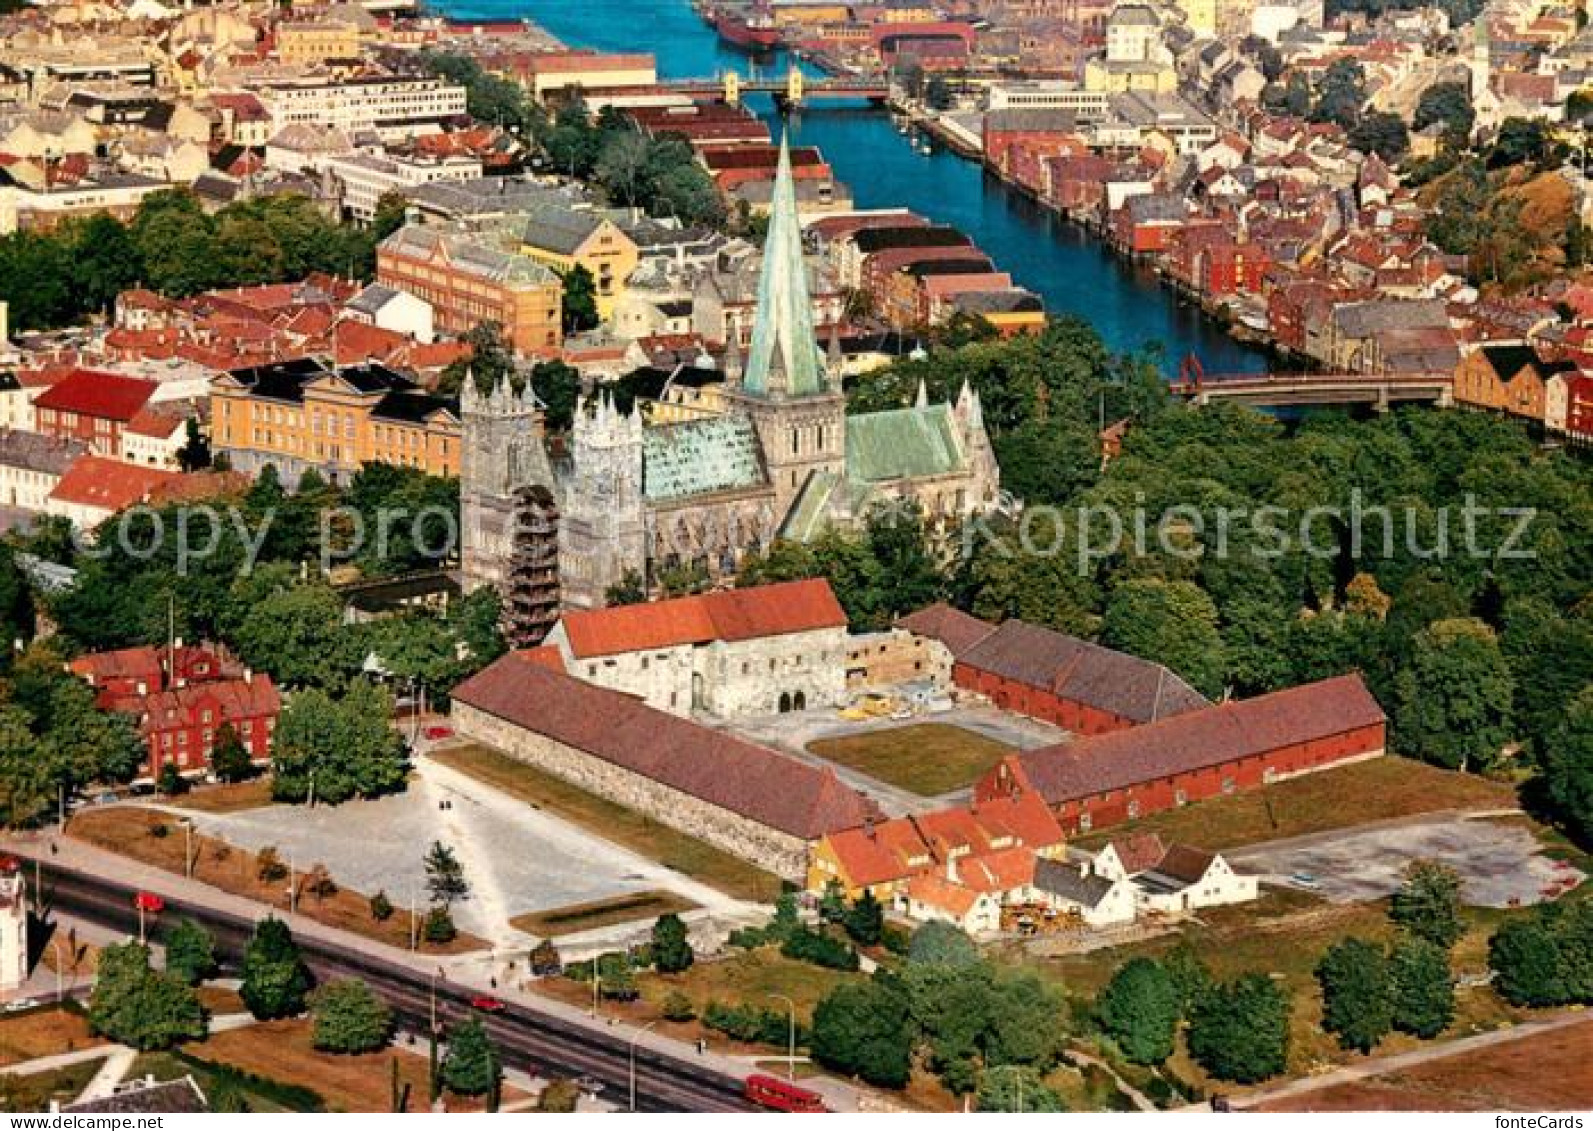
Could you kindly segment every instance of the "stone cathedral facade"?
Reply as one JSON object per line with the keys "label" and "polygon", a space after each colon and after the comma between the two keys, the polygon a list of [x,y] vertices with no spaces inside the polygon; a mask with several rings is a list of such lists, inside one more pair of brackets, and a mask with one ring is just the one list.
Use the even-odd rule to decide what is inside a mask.
{"label": "stone cathedral facade", "polygon": [[731,351],[725,362],[727,409],[721,416],[648,426],[637,409],[621,413],[604,393],[586,399],[577,410],[564,455],[551,459],[538,403],[531,388],[517,395],[505,384],[483,397],[467,379],[461,402],[463,566],[466,591],[488,584],[504,589],[524,487],[545,486],[557,502],[559,587],[565,605],[594,608],[628,574],[650,581],[661,566],[696,563],[715,578],[733,573],[745,555],[766,549],[776,538],[811,539],[829,525],[858,523],[877,502],[914,499],[929,517],[961,517],[996,505],[1000,479],[976,394],[966,384],[953,403],[930,404],[922,393],[910,408],[849,415],[841,383],[816,338],[788,152],[782,146],[762,269],[754,333],[744,362]]}

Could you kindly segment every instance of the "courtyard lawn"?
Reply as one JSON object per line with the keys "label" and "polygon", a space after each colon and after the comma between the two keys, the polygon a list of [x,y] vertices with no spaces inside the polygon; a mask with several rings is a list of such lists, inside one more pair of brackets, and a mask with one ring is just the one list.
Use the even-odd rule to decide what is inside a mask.
{"label": "courtyard lawn", "polygon": [[[82,812],[69,822],[66,835],[180,876],[184,871],[185,836],[176,819],[167,813],[120,805]],[[214,837],[196,834],[192,837],[193,879],[237,895],[286,910],[287,902],[287,878],[264,880],[259,875],[257,854]],[[343,887],[323,896],[312,894],[304,887],[307,872],[299,872],[298,912],[325,925],[349,931],[404,950],[409,947],[410,917],[400,911],[379,922],[370,913],[368,895]],[[420,950],[440,954],[457,954],[486,948],[484,941],[462,931],[451,943],[439,945],[420,940]]]}
{"label": "courtyard lawn", "polygon": [[105,1044],[104,1039],[93,1034],[85,1017],[76,1011],[54,1007],[37,1009],[0,1017],[0,1065],[7,1066],[39,1058]]}
{"label": "courtyard lawn", "polygon": [[959,726],[942,723],[921,723],[811,742],[807,748],[811,753],[920,796],[933,797],[970,786],[1016,748]]}
{"label": "courtyard lawn", "polygon": [[629,849],[735,897],[770,903],[782,890],[779,878],[707,843],[677,831],[642,814],[585,791],[576,786],[482,746],[469,744],[434,752],[430,757],[528,804],[581,827],[600,838]]}
{"label": "courtyard lawn", "polygon": [[1386,820],[1449,810],[1480,811],[1516,809],[1518,802],[1513,786],[1395,756],[1386,756],[1279,782],[1259,790],[1211,799],[1134,821],[1078,839],[1082,847],[1099,847],[1115,836],[1153,831],[1168,840],[1219,850]]}
{"label": "courtyard lawn", "polygon": [[522,914],[509,920],[511,927],[539,937],[558,937],[620,923],[655,919],[667,913],[677,913],[695,908],[697,904],[679,895],[666,891],[644,891],[615,896],[611,898]]}

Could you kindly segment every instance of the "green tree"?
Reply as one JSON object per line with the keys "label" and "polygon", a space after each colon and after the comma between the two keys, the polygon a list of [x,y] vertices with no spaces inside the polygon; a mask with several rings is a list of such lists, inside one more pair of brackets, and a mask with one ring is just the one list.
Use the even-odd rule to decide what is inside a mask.
{"label": "green tree", "polygon": [[1159,963],[1146,957],[1136,957],[1120,967],[1098,997],[1096,1008],[1103,1026],[1123,1050],[1125,1056],[1133,1063],[1150,1065],[1162,1063],[1172,1053],[1183,1004],[1173,979]]}
{"label": "green tree", "polygon": [[1108,603],[1102,627],[1103,644],[1167,666],[1208,697],[1215,698],[1222,694],[1226,666],[1217,610],[1210,597],[1194,583],[1181,581],[1144,580],[1127,582],[1116,589]]}
{"label": "green tree", "polygon": [[343,600],[328,586],[320,583],[305,583],[277,590],[263,597],[246,616],[236,632],[236,643],[241,660],[258,670],[267,671],[285,687],[337,688],[350,670],[341,662],[345,637]]}
{"label": "green tree", "polygon": [[450,1091],[460,1095],[476,1096],[490,1094],[498,1087],[502,1072],[500,1057],[479,1018],[471,1015],[448,1030],[447,1051],[441,1065],[441,1080]]}
{"label": "green tree", "polygon": [[1496,975],[1494,986],[1512,1004],[1536,1007],[1593,1003],[1593,927],[1593,905],[1583,901],[1539,904],[1527,916],[1508,921],[1489,941],[1489,962]]}
{"label": "green tree", "polygon": [[217,968],[213,937],[207,929],[192,919],[186,917],[179,920],[165,938],[165,970],[190,985],[196,985],[212,975]]}
{"label": "green tree", "polygon": [[1412,128],[1421,131],[1436,122],[1442,123],[1446,137],[1454,144],[1463,145],[1470,136],[1476,121],[1469,83],[1460,81],[1448,81],[1433,84],[1426,89],[1421,96],[1413,117]]}
{"label": "green tree", "polygon": [[1593,684],[1568,707],[1553,740],[1546,745],[1543,756],[1546,790],[1556,815],[1572,835],[1584,844],[1593,845]]}
{"label": "green tree", "polygon": [[1446,865],[1432,861],[1418,860],[1407,866],[1402,887],[1391,898],[1389,918],[1412,936],[1438,946],[1447,952],[1465,933],[1465,925],[1460,908],[1461,881],[1457,872]]}
{"label": "green tree", "polygon": [[1496,764],[1505,745],[1514,737],[1513,718],[1514,681],[1493,630],[1478,619],[1451,619],[1437,622],[1415,636],[1410,664],[1396,676],[1395,732],[1401,751],[1447,768],[1482,770]]}
{"label": "green tree", "polygon": [[272,915],[258,923],[245,953],[241,969],[242,983],[239,992],[244,1004],[257,1019],[269,1020],[293,1016],[303,1012],[313,980],[287,925]]}
{"label": "green tree", "polygon": [[651,946],[654,965],[660,973],[678,973],[690,968],[695,958],[685,924],[676,913],[668,913],[656,919],[651,932]]}
{"label": "green tree", "polygon": [[307,689],[292,696],[282,711],[272,740],[273,797],[281,801],[305,801],[313,788],[315,799],[333,805],[354,797],[373,797],[403,789],[409,765],[402,737],[391,727],[392,699],[386,691],[366,681],[355,680],[341,699],[334,699],[318,689]]}
{"label": "green tree", "polygon": [[1241,1083],[1255,1083],[1281,1073],[1288,1064],[1290,1003],[1283,990],[1264,974],[1255,973],[1213,986],[1192,1005],[1187,1043],[1192,1056],[1212,1077]]}
{"label": "green tree", "polygon": [[141,1051],[163,1049],[184,1041],[203,1038],[206,1030],[203,1011],[193,988],[180,977],[150,968],[149,949],[142,944],[130,942],[105,946],[99,953],[94,988],[90,998],[89,1021],[95,1031]]}
{"label": "green tree", "polygon": [[1373,111],[1365,114],[1350,131],[1348,137],[1351,145],[1365,153],[1375,154],[1386,162],[1394,162],[1404,155],[1409,148],[1409,132],[1403,119],[1397,114],[1391,112]]}
{"label": "green tree", "polygon": [[814,1009],[811,1045],[812,1056],[823,1066],[881,1087],[900,1088],[906,1085],[910,1073],[913,1042],[905,993],[888,979],[877,977],[865,982],[844,984],[831,991]]}
{"label": "green tree", "polygon": [[478,392],[488,396],[502,380],[509,379],[519,393],[525,380],[518,372],[513,353],[501,325],[495,321],[487,320],[474,327],[464,335],[464,341],[470,348],[470,354],[465,358],[450,364],[439,377],[437,392],[445,396],[458,396],[467,373],[474,376]]}
{"label": "green tree", "polygon": [[1315,102],[1310,113],[1311,120],[1318,122],[1332,122],[1348,130],[1358,122],[1368,97],[1364,69],[1358,60],[1346,58],[1331,63],[1317,86]]}
{"label": "green tree", "polygon": [[596,282],[589,269],[578,263],[561,275],[563,289],[562,312],[564,334],[577,334],[596,327],[600,320],[598,308]]}
{"label": "green tree", "polygon": [[425,941],[437,945],[444,945],[454,940],[458,933],[448,907],[440,905],[429,908],[422,927],[422,933]]}
{"label": "green tree", "polygon": [[842,921],[847,934],[859,945],[866,947],[878,945],[884,929],[884,909],[871,890],[865,889],[862,895],[849,906]]}
{"label": "green tree", "polygon": [[356,979],[345,979],[330,982],[316,989],[309,997],[310,1012],[313,1020],[312,1045],[319,1050],[337,1053],[354,1054],[373,1052],[385,1047],[391,1035],[393,1023],[392,1011],[365,983]]}
{"label": "green tree", "polygon": [[972,939],[954,925],[939,921],[932,921],[923,924],[914,930],[909,946],[908,959],[910,963],[921,965],[939,964],[954,965],[968,965],[978,961],[978,950]]}
{"label": "green tree", "polygon": [[255,776],[257,770],[247,748],[230,720],[221,724],[216,731],[210,757],[211,770],[221,782],[235,783],[247,780]]}
{"label": "green tree", "polygon": [[1354,937],[1341,940],[1328,948],[1317,964],[1315,972],[1323,998],[1323,1028],[1337,1037],[1341,1047],[1370,1052],[1389,1031],[1393,1023],[1393,1005],[1387,960],[1380,946]]}
{"label": "green tree", "polygon": [[450,908],[453,903],[467,899],[470,892],[470,886],[457,855],[451,847],[439,841],[434,841],[424,859],[427,889],[433,903]]}
{"label": "green tree", "polygon": [[976,1101],[979,1112],[1025,1113],[1060,1113],[1068,1111],[1060,1096],[1045,1083],[1037,1071],[1027,1066],[999,1065],[985,1068],[980,1074]]}
{"label": "green tree", "polygon": [[1455,1010],[1455,983],[1450,969],[1448,952],[1443,948],[1420,938],[1404,938],[1395,943],[1390,953],[1388,965],[1392,994],[1393,1027],[1426,1040],[1436,1036],[1451,1024]]}

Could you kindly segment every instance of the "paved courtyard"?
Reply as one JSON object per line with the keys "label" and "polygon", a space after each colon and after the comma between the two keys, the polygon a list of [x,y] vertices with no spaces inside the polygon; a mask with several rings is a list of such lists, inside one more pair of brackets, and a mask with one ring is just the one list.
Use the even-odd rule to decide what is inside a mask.
{"label": "paved courtyard", "polygon": [[1545,889],[1582,876],[1577,870],[1542,855],[1540,844],[1528,829],[1501,821],[1448,819],[1319,834],[1242,849],[1228,854],[1238,868],[1283,882],[1296,873],[1310,873],[1320,885],[1320,894],[1335,903],[1379,899],[1398,889],[1405,866],[1417,859],[1437,860],[1458,870],[1463,880],[1463,899],[1471,905],[1497,908],[1541,902]]}
{"label": "paved courtyard", "polygon": [[[524,941],[507,923],[513,916],[647,890],[670,889],[701,905],[724,910],[733,901],[660,865],[604,841],[423,757],[407,790],[399,795],[308,810],[302,807],[276,806],[228,814],[191,813],[204,831],[251,849],[273,845],[300,868],[323,862],[340,884],[368,893],[384,889],[395,904],[406,907],[412,896],[425,905],[423,856],[433,841],[440,840],[455,848],[473,889],[470,898],[454,908],[459,927],[499,944]],[[452,803],[449,809],[438,808],[443,799]]]}

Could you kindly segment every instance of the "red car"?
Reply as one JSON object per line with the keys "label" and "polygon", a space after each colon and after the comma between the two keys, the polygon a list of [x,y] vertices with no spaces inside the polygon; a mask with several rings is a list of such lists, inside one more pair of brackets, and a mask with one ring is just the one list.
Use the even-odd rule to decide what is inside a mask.
{"label": "red car", "polygon": [[493,997],[485,995],[478,995],[471,999],[471,1007],[482,1012],[495,1013],[500,1013],[506,1010],[506,1004]]}
{"label": "red car", "polygon": [[450,726],[442,725],[433,725],[423,728],[422,733],[427,740],[434,741],[452,737],[454,732]]}

